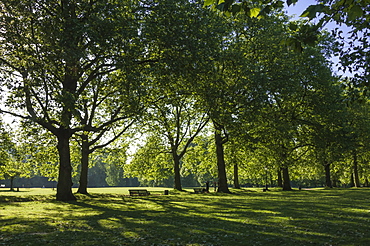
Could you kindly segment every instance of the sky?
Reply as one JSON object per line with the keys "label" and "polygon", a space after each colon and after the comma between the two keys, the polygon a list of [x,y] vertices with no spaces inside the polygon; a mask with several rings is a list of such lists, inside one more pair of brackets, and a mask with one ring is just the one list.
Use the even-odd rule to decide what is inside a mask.
{"label": "sky", "polygon": [[[299,17],[304,11],[308,6],[317,4],[317,1],[315,0],[298,0],[298,1],[295,5],[287,6],[285,7],[289,16],[295,16],[294,19],[298,19]],[[330,30],[336,27],[338,27],[342,29],[346,29],[346,27],[344,26],[339,26],[332,22],[330,23],[328,23],[325,27]]]}
{"label": "sky", "polygon": [[[295,5],[287,6],[286,7],[287,14],[290,16],[294,16],[293,19],[298,19],[299,17],[304,11],[308,6],[317,4],[317,0],[298,0],[298,1]],[[333,22],[329,22],[331,23],[326,24],[325,29],[326,29],[330,32],[332,30],[336,28],[338,28],[343,31],[344,34],[348,33],[349,29],[347,26],[343,25],[340,26]],[[338,57],[333,56],[330,60],[334,63],[333,70],[339,75],[348,76],[352,75],[348,73],[343,74],[342,72],[337,70],[336,65],[339,61]]]}
{"label": "sky", "polygon": [[300,17],[298,16],[310,5],[316,4],[316,1],[314,0],[299,0],[295,5],[287,6],[286,5],[286,9],[288,13],[288,15],[296,15],[296,17]]}

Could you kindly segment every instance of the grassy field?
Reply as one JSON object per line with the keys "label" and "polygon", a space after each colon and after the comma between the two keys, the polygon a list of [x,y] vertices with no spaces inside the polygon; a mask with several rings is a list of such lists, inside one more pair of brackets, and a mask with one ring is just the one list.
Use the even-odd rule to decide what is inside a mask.
{"label": "grassy field", "polygon": [[290,245],[370,245],[370,189],[321,189],[284,192],[276,190],[265,192],[259,189],[232,190],[234,194],[193,194],[189,192],[171,192],[168,196],[162,195],[164,189],[152,188],[152,195],[147,197],[128,197],[127,188],[90,189],[90,196],[77,195],[79,201],[67,203],[54,201],[55,190],[47,189],[23,189],[19,192],[11,192],[0,188],[0,244],[5,245],[147,245]]}

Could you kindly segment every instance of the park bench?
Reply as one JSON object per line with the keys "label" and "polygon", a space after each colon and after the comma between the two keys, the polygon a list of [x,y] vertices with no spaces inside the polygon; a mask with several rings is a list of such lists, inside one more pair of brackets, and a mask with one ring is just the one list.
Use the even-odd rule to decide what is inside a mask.
{"label": "park bench", "polygon": [[146,196],[150,195],[150,192],[144,189],[137,189],[135,190],[131,189],[129,190],[130,196]]}
{"label": "park bench", "polygon": [[194,193],[197,194],[205,192],[204,191],[204,189],[202,188],[194,188]]}

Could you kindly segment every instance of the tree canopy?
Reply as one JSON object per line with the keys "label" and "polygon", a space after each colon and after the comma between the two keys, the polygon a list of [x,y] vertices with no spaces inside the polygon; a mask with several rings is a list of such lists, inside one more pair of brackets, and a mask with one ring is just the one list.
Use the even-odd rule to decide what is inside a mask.
{"label": "tree canopy", "polygon": [[[284,4],[291,5],[297,1],[163,1],[101,1],[76,0],[26,1],[0,1],[0,50],[1,114],[21,118],[20,139],[15,130],[1,127],[0,163],[3,176],[13,170],[29,172],[57,179],[57,200],[67,201],[75,199],[71,187],[80,177],[80,193],[87,193],[89,167],[93,173],[103,172],[101,183],[112,185],[122,184],[125,177],[136,177],[144,184],[174,184],[175,189],[182,190],[183,183],[197,185],[212,181],[218,184],[218,191],[228,193],[231,181],[237,187],[246,184],[278,183],[285,190],[292,189],[292,181],[301,183],[322,177],[326,186],[331,187],[352,177],[355,185],[367,181],[369,149],[366,144],[369,137],[368,125],[367,66],[368,1],[322,1],[316,5],[309,6],[302,16],[308,20],[319,18],[317,22],[298,20],[292,21],[281,10]],[[344,49],[342,40],[321,29],[328,20],[351,26],[350,47]],[[329,58],[339,52],[343,68],[359,71],[352,79],[343,79],[336,76]],[[137,148],[134,136],[141,136]],[[28,153],[20,155],[22,147]]]}

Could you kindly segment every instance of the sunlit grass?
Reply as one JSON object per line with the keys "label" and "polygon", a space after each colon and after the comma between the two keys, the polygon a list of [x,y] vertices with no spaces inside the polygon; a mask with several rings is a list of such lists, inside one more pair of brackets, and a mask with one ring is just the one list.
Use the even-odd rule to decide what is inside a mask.
{"label": "sunlit grass", "polygon": [[55,190],[47,189],[31,189],[27,191],[11,192],[0,190],[0,244],[9,245],[370,245],[370,189],[337,189],[329,190],[321,189],[305,191],[282,192],[276,189],[266,193],[259,189],[233,190],[233,194],[193,194],[189,192],[170,192],[169,196],[162,195],[165,188],[148,188],[153,195],[146,197],[128,197],[128,188],[89,188],[90,196],[78,195],[78,201],[67,203],[54,201]]}

